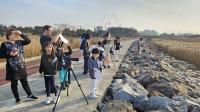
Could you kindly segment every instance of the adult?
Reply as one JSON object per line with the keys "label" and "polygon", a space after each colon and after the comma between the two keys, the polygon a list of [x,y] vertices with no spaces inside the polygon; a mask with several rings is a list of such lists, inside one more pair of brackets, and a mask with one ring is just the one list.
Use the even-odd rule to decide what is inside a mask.
{"label": "adult", "polygon": [[119,56],[121,45],[121,41],[119,36],[118,35],[114,41],[115,55],[115,61],[119,61]]}
{"label": "adult", "polygon": [[142,37],[138,40],[137,44],[138,48],[138,53],[141,54],[142,54],[143,49],[144,45],[144,42]]}
{"label": "adult", "polygon": [[51,38],[52,30],[52,26],[48,25],[46,25],[43,27],[43,31],[42,34],[40,38],[40,42],[42,50],[43,52],[44,48],[44,44],[50,41],[53,43],[57,42],[58,41],[58,37],[53,38],[52,36]]}
{"label": "adult", "polygon": [[91,36],[88,32],[87,34],[86,32],[85,37],[82,41],[80,49],[81,47],[83,50],[84,64],[84,69],[83,74],[86,75],[88,74],[88,61],[90,56],[89,45],[89,41],[91,37]]}
{"label": "adult", "polygon": [[[18,81],[19,79],[21,83],[23,88],[27,94],[28,96],[26,97],[33,99],[37,99],[37,97],[33,95],[29,86],[27,78],[27,74],[25,62],[24,51],[24,46],[30,44],[31,42],[31,40],[25,35],[18,30],[14,28],[12,28],[7,30],[6,35],[7,42],[3,42],[1,45],[0,52],[0,58],[6,58],[7,61],[6,66],[6,80],[12,81],[11,82],[11,89],[17,103],[21,102],[21,100],[18,93]],[[24,40],[18,40],[18,39],[20,37]]]}
{"label": "adult", "polygon": [[109,32],[108,32],[102,37],[104,38],[103,43],[103,47],[105,50],[105,54],[104,67],[104,68],[108,67],[106,68],[111,68],[110,65],[111,56],[110,52],[112,47],[111,41],[111,37]]}

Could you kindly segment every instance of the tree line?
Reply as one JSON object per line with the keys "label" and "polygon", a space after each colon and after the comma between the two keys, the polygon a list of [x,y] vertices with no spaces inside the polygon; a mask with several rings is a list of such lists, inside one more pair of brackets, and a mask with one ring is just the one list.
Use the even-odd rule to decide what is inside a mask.
{"label": "tree line", "polygon": [[[80,37],[83,33],[87,33],[86,32],[91,34],[92,36],[97,37],[102,37],[107,31],[110,32],[113,36],[128,37],[135,37],[139,36],[139,34],[137,30],[132,28],[116,27],[111,27],[106,30],[108,31],[101,30],[99,31],[93,31],[89,29],[82,29],[72,30],[69,28],[64,28],[62,32],[62,33],[64,36],[73,37]],[[32,27],[28,26],[24,27],[18,26],[18,27],[13,25],[9,26],[8,26],[1,24],[0,25],[0,36],[4,36],[5,34],[7,29],[12,27],[16,28],[25,33],[35,35],[41,35],[43,26],[36,26]]]}

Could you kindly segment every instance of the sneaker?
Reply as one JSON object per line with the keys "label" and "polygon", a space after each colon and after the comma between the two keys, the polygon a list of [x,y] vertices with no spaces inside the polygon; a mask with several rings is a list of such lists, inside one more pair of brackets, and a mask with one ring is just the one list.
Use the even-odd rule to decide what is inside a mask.
{"label": "sneaker", "polygon": [[107,68],[105,67],[107,66],[103,65],[103,69]]}
{"label": "sneaker", "polygon": [[39,98],[33,95],[29,95],[28,98],[36,100],[37,99]]}
{"label": "sneaker", "polygon": [[111,68],[109,64],[107,68]]}
{"label": "sneaker", "polygon": [[22,102],[20,98],[16,98],[16,102],[17,104]]}
{"label": "sneaker", "polygon": [[52,100],[52,98],[51,97],[47,97],[45,101],[45,104],[50,104]]}
{"label": "sneaker", "polygon": [[98,97],[94,94],[92,94],[91,93],[90,98],[96,99]]}

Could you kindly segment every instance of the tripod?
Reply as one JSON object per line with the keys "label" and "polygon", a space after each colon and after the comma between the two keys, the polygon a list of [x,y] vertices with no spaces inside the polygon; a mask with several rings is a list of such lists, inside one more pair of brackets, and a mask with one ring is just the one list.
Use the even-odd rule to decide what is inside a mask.
{"label": "tripod", "polygon": [[[85,95],[81,87],[80,83],[79,83],[75,74],[72,68],[70,67],[68,67],[68,73],[71,73],[69,72],[71,71],[77,83],[77,84],[79,87],[82,93],[87,104],[89,104],[88,100],[87,100]],[[56,107],[58,102],[58,100],[60,96],[62,89],[60,89],[60,90],[57,97],[55,104],[53,108],[53,112],[55,112]],[[68,83],[67,86],[67,97],[69,94],[68,93],[70,81],[70,79],[66,82]],[[67,76],[65,74],[64,78],[64,82]],[[71,74],[67,75],[69,76]],[[67,71],[66,70],[66,72],[67,72]]]}

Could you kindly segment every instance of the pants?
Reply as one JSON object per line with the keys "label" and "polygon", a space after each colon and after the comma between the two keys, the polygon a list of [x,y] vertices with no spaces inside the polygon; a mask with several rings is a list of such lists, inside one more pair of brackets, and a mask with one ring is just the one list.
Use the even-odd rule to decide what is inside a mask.
{"label": "pants", "polygon": [[88,72],[88,65],[89,55],[85,56],[84,57],[84,73],[87,74]]}
{"label": "pants", "polygon": [[44,76],[45,84],[46,91],[47,95],[47,97],[50,97],[51,92],[51,88],[54,92],[56,97],[57,93],[57,90],[55,84],[55,80],[54,76]]}
{"label": "pants", "polygon": [[[69,73],[68,75],[68,69],[64,69],[62,66],[62,68],[59,72],[60,83],[62,83],[66,81],[68,81],[68,77]],[[65,81],[64,79],[65,77]]]}
{"label": "pants", "polygon": [[115,53],[115,60],[119,60],[119,54],[120,50],[116,50]]}
{"label": "pants", "polygon": [[142,55],[143,47],[138,46],[138,51],[140,55],[141,53]]}
{"label": "pants", "polygon": [[96,93],[98,86],[98,80],[96,79],[91,79],[91,91],[90,89],[91,93],[92,94],[96,94]]}
{"label": "pants", "polygon": [[[22,78],[24,79],[20,79],[20,81],[22,85],[23,89],[24,89],[28,96],[32,95],[32,93],[29,86],[28,82],[27,77]],[[11,89],[13,93],[13,94],[16,99],[19,98],[18,89],[17,85],[18,87],[18,80],[12,80],[11,83]]]}

